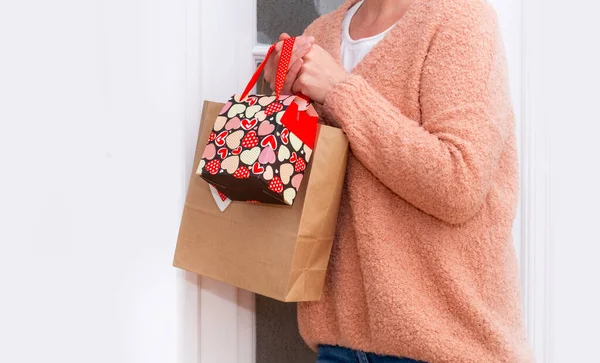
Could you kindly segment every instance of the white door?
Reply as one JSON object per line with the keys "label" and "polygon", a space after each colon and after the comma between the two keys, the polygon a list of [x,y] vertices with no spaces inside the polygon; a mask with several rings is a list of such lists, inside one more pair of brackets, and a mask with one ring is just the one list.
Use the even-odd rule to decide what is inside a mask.
{"label": "white door", "polygon": [[[186,159],[187,172],[191,171],[201,105],[203,100],[224,101],[232,94],[243,89],[258,63],[265,54],[270,42],[276,40],[279,32],[286,31],[293,35],[301,33],[307,18],[312,18],[335,9],[344,0],[291,0],[281,1],[257,0],[253,1],[241,0],[215,1],[189,0],[187,15],[187,51],[188,113],[186,129]],[[222,362],[227,363],[252,363],[256,362],[255,297],[250,293],[200,276],[197,281],[199,291],[197,300],[192,296],[187,310],[189,319],[199,322],[198,332],[191,332],[190,337],[199,337],[199,345],[194,352],[199,352],[199,362],[204,363]],[[511,75],[511,90],[517,118],[520,119],[521,99],[521,0],[492,0],[498,13],[507,50]],[[517,250],[521,251],[521,221],[519,217],[515,224],[515,242]],[[200,302],[197,313],[193,309],[196,301]]]}
{"label": "white door", "polygon": [[179,362],[188,351],[182,343],[192,325],[181,316],[185,277],[171,265],[185,190],[182,139],[184,125],[186,4],[181,0],[54,0],[34,0],[0,2],[0,362],[23,363],[168,363]]}

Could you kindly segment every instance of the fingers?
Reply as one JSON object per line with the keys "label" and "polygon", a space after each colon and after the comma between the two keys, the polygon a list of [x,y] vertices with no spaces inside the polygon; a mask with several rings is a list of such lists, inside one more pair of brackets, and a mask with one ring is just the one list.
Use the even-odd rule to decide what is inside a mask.
{"label": "fingers", "polygon": [[297,60],[302,58],[310,51],[312,44],[308,42],[304,42],[299,44],[296,46],[295,44],[290,60],[290,64],[294,64]]}
{"label": "fingers", "polygon": [[318,53],[323,50],[322,49],[319,45],[315,44],[312,44],[309,50],[303,57],[306,60],[311,60],[317,58],[318,58]]}
{"label": "fingers", "polygon": [[294,94],[303,93],[302,87],[298,81],[295,81],[292,86],[292,91]]}
{"label": "fingers", "polygon": [[291,94],[292,88],[292,86],[296,80],[296,79],[302,68],[303,62],[304,61],[300,58],[299,58],[291,65],[286,77],[283,87],[282,94]]}
{"label": "fingers", "polygon": [[[302,68],[303,62],[302,58],[306,56],[310,51],[315,42],[315,38],[312,36],[298,36],[295,40],[286,78],[283,88],[283,93],[290,93],[293,84]],[[289,34],[283,32],[279,37],[279,41],[276,45],[267,68],[270,68],[269,77],[264,77],[269,83],[272,90],[275,90],[276,82],[275,76],[277,65],[279,62],[284,40],[291,38]]]}
{"label": "fingers", "polygon": [[314,36],[308,36],[302,35],[304,36],[299,36],[295,39],[304,39],[308,42],[312,44],[316,43],[315,42],[315,40]]}
{"label": "fingers", "polygon": [[[296,37],[296,41],[305,39],[312,43],[314,43],[315,40],[313,36],[306,36],[302,35]],[[282,33],[279,37],[279,41],[283,41],[283,40],[291,38],[291,36],[290,35],[286,33]]]}
{"label": "fingers", "polygon": [[277,41],[274,51],[274,53],[278,53],[281,52],[283,45],[283,40],[282,40],[278,42]]}
{"label": "fingers", "polygon": [[[292,86],[292,91],[294,94],[299,93],[305,93],[304,90],[304,83],[303,74],[305,70],[304,67],[300,67],[300,68]],[[302,61],[302,64],[304,64],[304,61]]]}
{"label": "fingers", "polygon": [[[288,66],[288,72],[295,63],[309,52],[314,41],[314,37],[310,36],[300,36],[295,39],[291,57],[290,58],[290,62]],[[280,59],[281,52],[283,45],[283,40],[290,38],[288,34],[284,33],[280,37],[281,40],[276,44],[275,49],[272,55],[272,60],[273,61],[269,60],[269,65],[272,65],[273,73],[274,74]],[[272,89],[275,84],[275,79],[269,77],[268,80]]]}
{"label": "fingers", "polygon": [[[296,47],[306,43],[314,44],[316,39],[312,36],[297,36],[294,42],[294,49],[296,49]],[[286,33],[284,33],[280,35],[279,40],[276,44],[274,51],[279,53],[282,49],[284,40],[287,39],[292,38]]]}

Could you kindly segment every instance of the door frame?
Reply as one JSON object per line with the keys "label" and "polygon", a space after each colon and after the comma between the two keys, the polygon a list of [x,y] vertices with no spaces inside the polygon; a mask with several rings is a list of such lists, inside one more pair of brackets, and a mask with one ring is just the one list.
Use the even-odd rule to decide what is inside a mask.
{"label": "door frame", "polygon": [[[224,1],[184,0],[186,8],[185,40],[186,54],[185,72],[186,76],[185,121],[181,156],[185,159],[185,191],[191,173],[203,100],[222,101],[228,99],[235,90],[242,90],[255,68],[252,55],[256,37],[256,16],[247,16],[256,13],[256,0],[228,0]],[[179,362],[190,363],[255,363],[255,333],[254,294],[208,278],[181,271],[179,293],[181,322],[180,327],[181,342]]]}
{"label": "door frame", "polygon": [[[536,88],[541,84],[535,65],[544,60],[536,45],[543,37],[536,15],[543,4],[542,0],[519,0],[521,36],[506,43],[508,48],[517,47],[517,51],[508,52],[513,76],[511,81],[517,115],[517,131],[521,165],[521,195],[514,236],[517,242],[521,273],[522,295],[527,332],[538,362],[552,363],[552,324],[553,248],[551,214],[551,186],[550,182],[551,148],[548,127],[540,117],[541,101],[536,99]],[[186,83],[185,120],[182,153],[186,166],[186,186],[191,170],[203,100],[224,101],[233,91],[242,89],[256,67],[256,60],[264,56],[268,47],[256,45],[256,0],[229,0],[225,1],[185,0],[186,6]],[[254,363],[256,359],[255,314],[254,294],[210,279],[182,272],[179,280],[181,355],[177,362],[192,363]]]}

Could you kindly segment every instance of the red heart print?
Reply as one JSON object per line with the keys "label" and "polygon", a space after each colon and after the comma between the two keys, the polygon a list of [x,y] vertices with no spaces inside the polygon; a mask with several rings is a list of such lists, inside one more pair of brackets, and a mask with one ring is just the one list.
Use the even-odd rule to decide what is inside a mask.
{"label": "red heart print", "polygon": [[287,145],[289,140],[288,138],[289,134],[289,130],[286,128],[282,131],[281,135],[281,139],[283,143]]}
{"label": "red heart print", "polygon": [[218,159],[214,159],[206,164],[205,166],[205,170],[209,172],[212,175],[214,175],[218,173],[220,169],[220,160]]}
{"label": "red heart print", "polygon": [[256,131],[251,131],[246,134],[242,140],[242,141],[241,145],[246,148],[251,148],[255,147],[258,143],[259,142]]}
{"label": "red heart print", "polygon": [[296,162],[297,158],[297,156],[296,152],[292,152],[292,155],[289,160],[293,163]]}
{"label": "red heart print", "polygon": [[241,145],[240,147],[239,145],[237,148],[231,151],[233,155],[237,155],[241,153],[242,149]]}
{"label": "red heart print", "polygon": [[250,172],[248,168],[244,166],[240,166],[234,173],[233,175],[235,178],[242,179],[248,178]]}
{"label": "red heart print", "polygon": [[279,176],[275,176],[270,182],[268,187],[269,189],[270,190],[276,193],[281,193],[283,190],[283,185],[281,180]]}
{"label": "red heart print", "polygon": [[225,159],[228,153],[228,152],[227,148],[222,148],[218,150],[218,154],[220,155],[222,159]]}
{"label": "red heart print", "polygon": [[247,102],[249,106],[253,106],[258,101],[258,97],[254,96],[249,96],[246,101]]}
{"label": "red heart print", "polygon": [[224,201],[228,198],[220,191],[217,191],[219,196],[222,201]]}
{"label": "red heart print", "polygon": [[305,170],[306,166],[306,165],[303,159],[299,157],[295,164],[294,168],[297,173],[302,171]]}
{"label": "red heart print", "polygon": [[284,106],[280,103],[278,102],[274,102],[270,104],[269,104],[265,110],[265,114],[268,116],[279,111],[283,109]]}
{"label": "red heart print", "polygon": [[208,142],[210,142],[214,140],[215,140],[216,136],[215,132],[211,132],[209,136]]}
{"label": "red heart print", "polygon": [[219,146],[223,146],[225,143],[225,138],[228,134],[228,131],[221,131],[223,132],[219,133],[215,139],[215,143]]}
{"label": "red heart print", "polygon": [[249,130],[255,127],[258,123],[257,119],[256,118],[250,119],[252,120],[244,119],[242,121],[242,127],[247,130]]}
{"label": "red heart print", "polygon": [[252,171],[254,174],[262,174],[264,172],[264,168],[257,162],[256,162],[253,164]]}
{"label": "red heart print", "polygon": [[261,144],[263,147],[269,146],[272,148],[270,149],[276,150],[277,146],[276,138],[272,134],[262,139]]}

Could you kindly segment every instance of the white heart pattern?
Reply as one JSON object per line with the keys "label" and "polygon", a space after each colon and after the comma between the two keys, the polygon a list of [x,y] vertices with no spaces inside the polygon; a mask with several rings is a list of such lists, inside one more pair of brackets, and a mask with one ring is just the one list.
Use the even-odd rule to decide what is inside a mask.
{"label": "white heart pattern", "polygon": [[197,176],[198,175],[202,174],[202,171],[205,165],[205,160],[200,160],[198,167],[196,171]]}
{"label": "white heart pattern", "polygon": [[299,151],[303,144],[301,140],[292,133],[290,133],[289,138],[292,145],[295,151]]}
{"label": "white heart pattern", "polygon": [[282,145],[281,145],[278,152],[278,159],[281,163],[282,162],[286,160],[290,157],[290,152],[288,148],[286,146]]}
{"label": "white heart pattern", "polygon": [[246,118],[252,118],[260,109],[261,111],[261,106],[259,105],[253,105],[255,106],[251,106],[246,109],[245,114]]}
{"label": "white heart pattern", "polygon": [[261,97],[258,102],[259,104],[259,105],[263,106],[263,107],[268,105],[274,101],[276,100],[276,96],[264,96],[266,97]]}
{"label": "white heart pattern", "polygon": [[263,174],[263,178],[268,181],[270,181],[273,177],[273,169],[269,164],[265,169],[265,170]]}
{"label": "white heart pattern", "polygon": [[242,113],[246,110],[246,105],[238,103],[236,104],[234,104],[229,110],[227,115],[230,119],[231,118]]}
{"label": "white heart pattern", "polygon": [[288,188],[284,190],[283,194],[284,200],[288,205],[292,205],[296,195],[296,192],[294,188]]}
{"label": "white heart pattern", "polygon": [[258,159],[260,152],[260,147],[255,147],[252,149],[243,151],[240,156],[241,162],[247,165],[251,165]]}
{"label": "white heart pattern", "polygon": [[260,111],[255,114],[255,118],[260,122],[265,120],[267,116],[265,112],[264,111]]}
{"label": "white heart pattern", "polygon": [[305,153],[305,159],[307,163],[311,160],[310,159],[312,153],[312,149],[305,144],[303,148],[303,149]]}
{"label": "white heart pattern", "polygon": [[233,132],[227,136],[226,141],[227,146],[231,149],[235,149],[240,145],[241,139],[244,135],[244,131],[240,130]]}
{"label": "white heart pattern", "polygon": [[236,154],[235,156],[231,156],[223,160],[221,164],[221,168],[227,171],[227,173],[232,174],[236,171],[239,165],[239,158]]}
{"label": "white heart pattern", "polygon": [[280,177],[283,183],[283,184],[287,185],[290,181],[290,178],[294,172],[294,166],[290,163],[285,163],[280,166]]}
{"label": "white heart pattern", "polygon": [[218,116],[214,124],[214,131],[220,131],[224,126],[227,120],[227,117],[223,116]]}
{"label": "white heart pattern", "polygon": [[285,110],[278,112],[276,115],[276,122],[281,125],[281,119],[286,111]]}

